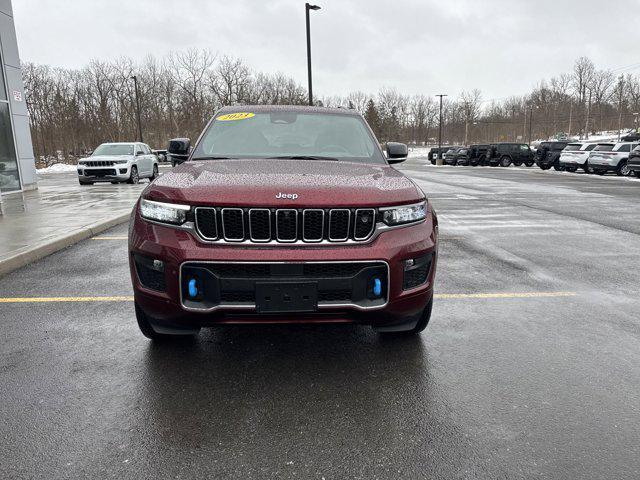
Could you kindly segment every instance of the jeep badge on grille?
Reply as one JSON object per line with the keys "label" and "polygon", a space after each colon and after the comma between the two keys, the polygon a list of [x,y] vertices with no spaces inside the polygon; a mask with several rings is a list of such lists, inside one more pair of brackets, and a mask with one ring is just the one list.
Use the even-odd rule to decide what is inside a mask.
{"label": "jeep badge on grille", "polygon": [[294,200],[298,198],[298,194],[294,193],[288,193],[278,192],[275,197],[277,199],[289,199]]}

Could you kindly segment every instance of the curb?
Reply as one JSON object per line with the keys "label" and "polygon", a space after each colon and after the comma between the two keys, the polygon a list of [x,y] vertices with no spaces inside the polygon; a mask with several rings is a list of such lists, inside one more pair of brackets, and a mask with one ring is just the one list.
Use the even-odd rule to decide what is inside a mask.
{"label": "curb", "polygon": [[70,232],[50,239],[18,250],[3,258],[0,258],[0,277],[1,277],[15,270],[54,253],[81,241],[92,237],[106,230],[123,223],[127,222],[132,213],[128,212],[107,219],[103,221],[93,223]]}

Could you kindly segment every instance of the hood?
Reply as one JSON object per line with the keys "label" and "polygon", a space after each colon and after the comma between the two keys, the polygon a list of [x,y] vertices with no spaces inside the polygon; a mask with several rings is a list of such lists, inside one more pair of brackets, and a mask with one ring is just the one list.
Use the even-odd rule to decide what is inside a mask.
{"label": "hood", "polygon": [[79,161],[106,161],[123,160],[127,160],[131,159],[134,155],[94,155],[96,156],[91,156],[80,159]]}
{"label": "hood", "polygon": [[325,207],[394,205],[418,201],[425,197],[411,180],[390,166],[318,160],[242,159],[194,161],[185,162],[160,177],[148,187],[144,194],[147,199],[195,205],[289,207]]}

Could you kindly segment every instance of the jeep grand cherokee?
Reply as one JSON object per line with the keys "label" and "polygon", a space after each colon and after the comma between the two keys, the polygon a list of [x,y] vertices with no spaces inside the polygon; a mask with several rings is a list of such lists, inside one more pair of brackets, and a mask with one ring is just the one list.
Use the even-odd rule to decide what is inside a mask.
{"label": "jeep grand cherokee", "polygon": [[406,159],[407,145],[387,142],[385,155],[363,117],[352,110],[311,107],[228,106],[215,114],[192,149],[188,138],[172,142],[172,154],[189,155],[189,159],[149,185],[132,211],[129,237],[130,265],[138,324],[144,335],[155,340],[177,334],[195,334],[201,328],[230,323],[343,322],[371,324],[380,332],[421,332],[430,320],[437,255],[437,217],[425,195],[412,181],[389,165]]}

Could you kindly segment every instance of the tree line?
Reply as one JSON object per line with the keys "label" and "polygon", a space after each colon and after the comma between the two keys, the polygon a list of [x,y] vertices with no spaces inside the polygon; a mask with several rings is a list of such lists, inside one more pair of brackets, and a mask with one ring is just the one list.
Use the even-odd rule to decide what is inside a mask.
{"label": "tree line", "polygon": [[[207,50],[191,50],[172,53],[163,58],[149,56],[139,63],[125,57],[112,61],[94,60],[81,69],[67,69],[29,63],[22,65],[36,157],[52,162],[59,158],[82,156],[102,142],[129,141],[137,138],[136,102],[133,75],[137,78],[144,139],[153,148],[164,148],[171,137],[196,137],[215,111],[222,106],[236,104],[306,104],[307,90],[293,78],[281,73],[264,73],[253,70],[240,59],[216,55]],[[445,98],[443,105],[443,144],[464,144],[503,141],[525,141],[550,138],[561,132],[583,138],[597,131],[634,127],[640,107],[640,80],[633,74],[617,75],[609,70],[599,70],[586,56],[577,59],[571,71],[538,83],[529,94],[501,99],[483,99],[481,92],[475,89]],[[383,88],[375,94],[357,91],[345,96],[320,96],[315,101],[320,105],[354,108],[364,115],[380,141],[394,140],[412,144],[436,144],[438,139],[439,103],[435,97],[423,94],[405,95],[392,88]]]}

